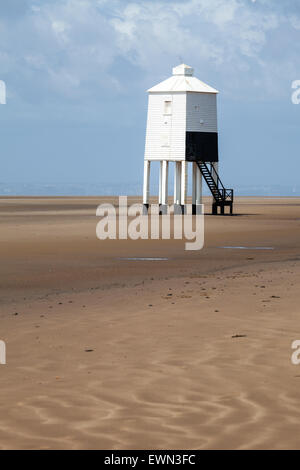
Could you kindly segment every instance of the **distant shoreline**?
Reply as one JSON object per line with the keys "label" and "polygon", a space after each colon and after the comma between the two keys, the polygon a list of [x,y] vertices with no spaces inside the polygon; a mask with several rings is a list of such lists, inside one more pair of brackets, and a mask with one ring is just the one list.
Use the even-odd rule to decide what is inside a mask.
{"label": "distant shoreline", "polygon": [[[78,194],[70,195],[64,195],[60,194],[54,195],[47,195],[13,194],[0,194],[0,200],[3,199],[57,199],[62,198],[66,199],[89,198],[117,198],[120,196],[116,194],[96,194],[82,195]],[[241,199],[245,198],[249,198],[270,199],[300,199],[300,192],[299,195],[261,195],[263,194],[255,195],[241,195],[237,194],[236,197]],[[142,195],[133,195],[128,194],[127,197],[132,199],[133,198],[142,199]],[[205,200],[211,198],[211,196],[204,194],[203,197]],[[153,199],[156,197],[152,195]],[[192,197],[189,195],[188,199]],[[170,194],[170,198],[172,197]]]}

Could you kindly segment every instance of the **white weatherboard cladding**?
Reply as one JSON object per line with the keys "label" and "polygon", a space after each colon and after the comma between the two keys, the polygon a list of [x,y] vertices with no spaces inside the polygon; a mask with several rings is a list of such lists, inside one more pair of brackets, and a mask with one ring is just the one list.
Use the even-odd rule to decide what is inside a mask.
{"label": "white weatherboard cladding", "polygon": [[172,121],[171,146],[171,156],[173,161],[180,160],[185,160],[186,129],[186,93],[181,93],[179,94],[173,94]]}
{"label": "white weatherboard cladding", "polygon": [[217,109],[216,94],[196,93],[187,93],[186,110],[186,130],[192,132],[217,132]]}
{"label": "white weatherboard cladding", "polygon": [[[145,155],[145,160],[167,160],[176,161],[185,159],[185,143],[186,121],[186,93],[176,93],[172,94],[158,93],[153,94],[149,93],[147,125]],[[165,114],[165,101],[171,101],[171,114]]]}

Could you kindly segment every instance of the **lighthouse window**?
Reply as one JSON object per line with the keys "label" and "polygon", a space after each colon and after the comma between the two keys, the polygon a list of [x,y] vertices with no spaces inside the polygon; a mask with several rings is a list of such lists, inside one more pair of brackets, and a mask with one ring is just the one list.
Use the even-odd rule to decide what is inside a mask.
{"label": "lighthouse window", "polygon": [[169,115],[172,114],[172,102],[170,101],[164,101],[164,113],[165,115]]}

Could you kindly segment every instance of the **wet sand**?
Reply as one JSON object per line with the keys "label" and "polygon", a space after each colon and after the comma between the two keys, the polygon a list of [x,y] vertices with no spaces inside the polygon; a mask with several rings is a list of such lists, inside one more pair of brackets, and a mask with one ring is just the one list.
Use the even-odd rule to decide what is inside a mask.
{"label": "wet sand", "polygon": [[[0,448],[5,449],[183,449],[299,449],[298,428],[300,417],[300,367],[291,364],[291,343],[300,337],[299,325],[300,243],[300,198],[238,198],[234,217],[205,216],[205,248],[198,252],[186,252],[183,241],[99,241],[96,237],[96,206],[102,202],[117,202],[116,198],[92,198],[0,198],[0,302],[0,338],[7,344],[7,365],[0,365]],[[168,258],[160,261],[138,261],[121,258]],[[255,250],[231,249],[226,247],[275,248]]]}

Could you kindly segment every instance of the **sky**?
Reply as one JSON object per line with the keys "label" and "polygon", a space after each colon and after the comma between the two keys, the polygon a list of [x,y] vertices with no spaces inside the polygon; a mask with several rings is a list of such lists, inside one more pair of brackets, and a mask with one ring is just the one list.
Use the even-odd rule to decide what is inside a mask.
{"label": "sky", "polygon": [[36,185],[42,190],[44,184],[59,188],[75,185],[87,188],[100,183],[116,189],[133,187],[141,193],[147,107],[147,89],[171,76],[173,67],[183,62],[193,67],[198,78],[219,90],[218,109],[221,178],[227,187],[257,189],[258,194],[264,187],[272,186],[300,193],[300,104],[295,104],[300,98],[291,84],[300,88],[300,0],[135,0],[0,0],[0,79],[6,84],[6,104],[0,104],[0,145],[1,155],[0,188]]}

